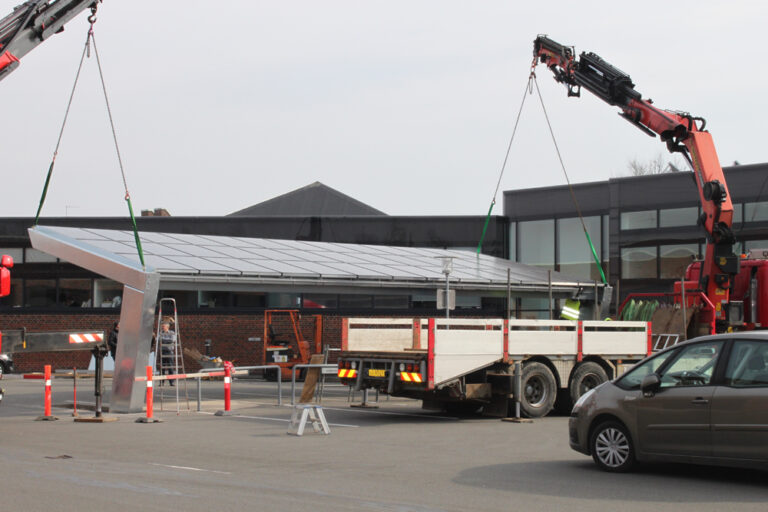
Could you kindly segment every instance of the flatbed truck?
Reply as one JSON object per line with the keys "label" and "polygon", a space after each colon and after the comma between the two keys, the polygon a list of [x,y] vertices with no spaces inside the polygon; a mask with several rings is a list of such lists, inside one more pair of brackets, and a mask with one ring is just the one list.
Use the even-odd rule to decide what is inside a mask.
{"label": "flatbed truck", "polygon": [[515,363],[521,363],[520,409],[527,417],[542,417],[554,409],[557,398],[566,407],[589,389],[619,375],[629,367],[653,351],[650,322],[488,319],[402,318],[343,318],[342,323],[342,347],[338,362],[338,376],[341,382],[357,390],[374,389],[385,394],[422,400],[424,408],[461,412],[480,411],[489,416],[507,416],[514,403],[513,369]]}

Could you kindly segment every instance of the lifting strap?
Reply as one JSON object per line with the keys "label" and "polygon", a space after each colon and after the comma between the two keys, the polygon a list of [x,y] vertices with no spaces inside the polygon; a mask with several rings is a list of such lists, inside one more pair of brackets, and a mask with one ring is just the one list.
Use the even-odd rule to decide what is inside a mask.
{"label": "lifting strap", "polygon": [[82,69],[85,57],[90,57],[91,44],[92,44],[97,63],[98,70],[117,155],[120,170],[125,190],[125,198],[128,207],[137,250],[142,267],[145,268],[145,263],[137,226],[128,189],[127,182],[120,152],[114,123],[107,92],[100,60],[93,30],[96,19],[97,3],[91,7],[91,14],[88,18],[90,25],[73,86],[71,92],[56,145],[46,178],[33,226],[38,226],[40,216],[47,194],[55,163],[71,107]]}
{"label": "lifting strap", "polygon": [[480,240],[476,251],[478,255],[481,254],[482,247],[491,216],[494,205],[495,206],[496,200],[506,166],[517,129],[525,101],[528,94],[532,94],[532,81],[534,76],[532,72],[529,77],[513,129],[504,159],[501,168],[500,174],[484,224]]}

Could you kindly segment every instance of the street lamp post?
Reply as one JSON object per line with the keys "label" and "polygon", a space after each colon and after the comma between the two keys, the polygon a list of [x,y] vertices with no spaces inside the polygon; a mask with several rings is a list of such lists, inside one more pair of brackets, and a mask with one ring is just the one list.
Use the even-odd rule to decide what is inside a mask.
{"label": "street lamp post", "polygon": [[449,282],[449,275],[451,274],[453,266],[453,260],[456,257],[448,256],[441,257],[442,261],[442,273],[445,274],[446,285],[445,290],[445,297],[444,304],[446,311],[446,320],[449,320],[449,297],[450,293]]}

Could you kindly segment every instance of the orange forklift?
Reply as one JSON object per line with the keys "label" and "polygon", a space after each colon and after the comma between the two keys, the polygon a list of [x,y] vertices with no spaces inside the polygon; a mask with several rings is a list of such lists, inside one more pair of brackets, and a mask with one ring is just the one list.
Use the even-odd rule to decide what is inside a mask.
{"label": "orange forklift", "polygon": [[[312,354],[322,354],[322,315],[312,315],[314,322],[314,344],[306,340],[303,336],[300,323],[301,318],[298,310],[290,309],[274,309],[264,311],[264,351],[263,356],[264,364],[278,364],[281,368],[281,380],[290,380],[292,375],[292,368],[298,364],[309,364]],[[276,380],[276,373],[272,372],[265,372],[265,377],[269,380]],[[297,380],[303,379],[307,369],[303,368],[297,376]]]}

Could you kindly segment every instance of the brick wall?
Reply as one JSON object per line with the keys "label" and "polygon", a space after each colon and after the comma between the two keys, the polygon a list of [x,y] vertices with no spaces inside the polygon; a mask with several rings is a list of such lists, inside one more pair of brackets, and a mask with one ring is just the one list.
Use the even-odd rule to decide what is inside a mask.
{"label": "brick wall", "polygon": [[[263,355],[264,317],[263,313],[253,314],[194,314],[179,314],[180,337],[183,348],[193,348],[205,355],[205,339],[211,339],[210,355],[233,361],[236,366],[259,365],[264,364]],[[102,330],[108,335],[114,322],[119,319],[118,314],[87,314],[62,312],[41,314],[0,313],[0,328],[5,329],[18,329],[24,327],[30,332],[51,331]],[[42,371],[44,365],[49,364],[55,369],[87,368],[91,358],[90,352],[59,352],[55,353],[22,353],[13,355],[16,372]],[[322,344],[334,348],[340,348],[341,330],[341,317],[323,315]],[[287,315],[273,315],[273,325],[278,337],[294,341],[290,320]],[[313,315],[302,315],[300,322],[302,335],[310,344],[310,350],[314,349],[315,320]],[[201,366],[189,357],[185,357],[186,371],[195,371]],[[335,362],[337,353],[332,352],[330,361]],[[249,338],[259,338],[259,341],[248,341]]]}

